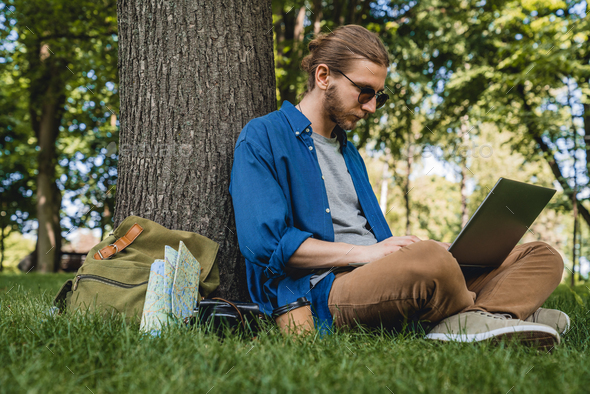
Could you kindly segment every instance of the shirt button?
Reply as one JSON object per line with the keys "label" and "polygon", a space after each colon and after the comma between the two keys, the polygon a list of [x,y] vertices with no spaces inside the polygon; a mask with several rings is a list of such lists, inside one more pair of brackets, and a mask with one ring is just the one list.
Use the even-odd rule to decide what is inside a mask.
{"label": "shirt button", "polygon": [[309,128],[306,128],[305,131],[308,132],[310,131]]}
{"label": "shirt button", "polygon": [[312,146],[309,146],[309,149],[310,151],[314,149],[313,148]]}
{"label": "shirt button", "polygon": [[322,179],[325,179],[323,175],[322,174]]}
{"label": "shirt button", "polygon": [[299,131],[296,131],[296,135],[300,134],[299,133]]}
{"label": "shirt button", "polygon": [[328,209],[327,207],[326,212],[329,213],[330,211],[329,207]]}

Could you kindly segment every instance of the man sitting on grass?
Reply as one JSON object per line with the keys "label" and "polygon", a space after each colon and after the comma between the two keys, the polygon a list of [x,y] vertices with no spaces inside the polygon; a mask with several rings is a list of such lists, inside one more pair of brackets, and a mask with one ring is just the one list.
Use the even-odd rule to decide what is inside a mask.
{"label": "man sitting on grass", "polygon": [[[478,341],[517,335],[521,340],[544,347],[555,346],[569,325],[569,318],[561,311],[539,308],[562,280],[563,260],[555,249],[543,242],[533,242],[517,246],[498,268],[463,273],[456,260],[447,250],[450,244],[431,240],[422,240],[415,236],[392,236],[369,181],[365,165],[355,146],[347,140],[346,132],[385,104],[388,98],[384,91],[389,58],[384,46],[375,34],[358,25],[347,25],[321,35],[309,43],[310,54],[300,64],[309,76],[306,92],[297,107],[285,100],[280,110],[252,120],[243,128],[236,143],[230,186],[240,249],[246,260],[249,291],[252,298],[266,314],[271,314],[273,309],[305,296],[312,302],[312,309],[322,333],[334,323],[338,327],[359,324],[397,328],[407,319],[432,321],[426,338],[439,340]],[[371,262],[356,269],[348,264],[359,262]]]}

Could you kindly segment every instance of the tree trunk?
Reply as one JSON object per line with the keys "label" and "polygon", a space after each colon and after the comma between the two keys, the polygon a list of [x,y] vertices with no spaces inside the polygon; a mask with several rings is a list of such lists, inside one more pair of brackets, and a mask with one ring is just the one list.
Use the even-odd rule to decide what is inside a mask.
{"label": "tree trunk", "polygon": [[38,253],[39,247],[38,249],[39,240],[37,239],[36,245],[34,251],[31,252],[26,256],[18,262],[17,268],[23,272],[27,273],[34,269],[38,265],[37,263]]}
{"label": "tree trunk", "polygon": [[59,127],[66,96],[60,92],[61,80],[57,74],[50,72],[50,80],[43,97],[41,113],[36,132],[39,147],[37,185],[37,214],[38,220],[37,269],[43,273],[55,272],[59,267],[59,261],[61,254],[61,229],[59,212],[61,208],[61,193],[56,184],[55,174],[56,160],[56,143],[59,133]]}
{"label": "tree trunk", "polygon": [[410,199],[409,192],[411,191],[410,186],[410,177],[412,169],[413,157],[413,145],[412,135],[411,131],[408,131],[408,143],[406,163],[407,165],[407,170],[405,186],[405,194],[404,196],[406,212],[406,235],[411,235],[411,225],[410,218],[411,214],[410,205]]}
{"label": "tree trunk", "polygon": [[386,155],[383,165],[382,174],[382,180],[380,200],[380,207],[384,215],[386,214],[388,189],[389,181],[390,177],[389,172],[389,155]]}
{"label": "tree trunk", "polygon": [[314,23],[313,22],[314,29],[314,35],[316,35],[320,33],[321,29],[321,21],[323,16],[322,7],[322,0],[313,0],[313,9]]}
{"label": "tree trunk", "polygon": [[106,203],[104,206],[103,212],[101,216],[101,222],[100,226],[101,234],[101,241],[103,241],[106,237],[106,233],[105,235],[106,229],[106,225],[111,223],[112,222],[111,213],[111,212],[108,205]]}
{"label": "tree trunk", "polygon": [[296,42],[302,42],[304,38],[304,22],[306,14],[306,7],[302,6],[297,13],[297,15],[295,21],[294,31],[293,35]]}
{"label": "tree trunk", "polygon": [[461,131],[461,142],[462,146],[459,150],[461,158],[460,173],[461,178],[460,182],[461,204],[461,223],[462,229],[466,225],[469,219],[467,208],[467,189],[466,185],[467,171],[469,171],[467,165],[467,158],[468,156],[466,148],[468,148],[469,137],[469,133],[467,121],[468,117],[466,116],[462,118]]}
{"label": "tree trunk", "polygon": [[127,215],[136,215],[150,219],[168,228],[196,232],[220,244],[217,259],[220,271],[220,286],[212,295],[237,300],[249,300],[244,261],[238,247],[229,185],[235,142],[241,130],[250,120],[276,110],[271,2],[267,0],[227,1],[223,3],[182,1],[161,7],[145,0],[134,1],[118,0],[120,94],[120,152],[118,168],[119,175],[114,220],[115,228]]}
{"label": "tree trunk", "polygon": [[295,5],[286,10],[281,7],[281,17],[284,28],[277,31],[277,53],[283,57],[276,66],[285,70],[286,74],[280,78],[278,88],[281,102],[286,100],[295,105],[298,101],[297,92],[295,87],[297,79],[297,75],[301,73],[300,69],[300,65],[302,57],[302,50],[301,46],[304,36],[304,22],[306,9],[304,5],[298,9]]}
{"label": "tree trunk", "polygon": [[283,12],[284,14],[283,7],[282,3],[275,2],[272,7],[272,13],[277,16],[277,17],[273,26],[275,35],[276,33],[277,53],[282,49],[281,44],[284,40],[284,30],[282,27],[284,21]]}
{"label": "tree trunk", "polygon": [[4,226],[0,226],[0,272],[4,271],[3,270],[3,264],[5,257],[5,231]]}
{"label": "tree trunk", "polygon": [[570,77],[567,80],[567,100],[571,116],[572,135],[573,143],[573,150],[572,155],[574,160],[573,165],[574,177],[574,186],[572,195],[573,207],[573,216],[574,220],[573,231],[572,263],[572,271],[571,286],[573,287],[575,284],[576,251],[578,224],[577,195],[578,190],[577,169],[577,152],[578,148],[577,141],[577,133],[575,123],[574,124],[572,101],[570,86]]}
{"label": "tree trunk", "polygon": [[460,168],[460,182],[461,204],[461,227],[464,228],[468,221],[467,202],[467,197],[466,178],[467,174],[466,173],[466,167],[463,161]]}
{"label": "tree trunk", "polygon": [[574,202],[573,207],[573,215],[574,219],[573,234],[572,257],[572,267],[571,286],[573,287],[575,284],[575,278],[576,256],[577,237],[578,227],[578,219],[577,200],[576,196],[577,192],[577,184],[574,188],[573,199]]}
{"label": "tree trunk", "polygon": [[[60,217],[60,213],[62,201],[62,195],[61,191],[58,187],[55,179],[52,184],[53,194],[53,210],[52,221],[54,237],[55,237],[56,246],[53,251],[54,255],[54,263],[51,271],[46,272],[58,272],[61,268],[61,260],[62,252],[61,248],[62,244],[62,239]],[[52,167],[55,168],[55,165]]]}
{"label": "tree trunk", "polygon": [[584,103],[583,108],[584,112],[582,117],[584,124],[584,136],[586,155],[586,165],[588,173],[590,174],[590,104]]}

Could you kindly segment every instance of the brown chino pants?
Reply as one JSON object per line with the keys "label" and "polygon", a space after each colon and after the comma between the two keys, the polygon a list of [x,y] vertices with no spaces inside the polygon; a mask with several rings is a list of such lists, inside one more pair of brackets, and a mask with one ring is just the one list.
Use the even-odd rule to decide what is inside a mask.
{"label": "brown chino pants", "polygon": [[399,328],[405,319],[436,322],[454,314],[474,310],[482,310],[492,313],[509,313],[523,321],[541,306],[561,281],[564,267],[563,260],[557,251],[546,243],[540,241],[517,245],[499,267],[462,270],[453,256],[442,246],[431,240],[410,244],[380,259],[350,271],[337,273],[329,296],[328,305],[337,327],[352,326],[358,323],[371,327]]}

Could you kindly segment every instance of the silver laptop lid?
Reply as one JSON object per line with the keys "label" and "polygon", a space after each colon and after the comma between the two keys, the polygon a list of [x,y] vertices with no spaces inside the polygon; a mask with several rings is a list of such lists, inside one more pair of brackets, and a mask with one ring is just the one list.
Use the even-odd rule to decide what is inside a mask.
{"label": "silver laptop lid", "polygon": [[553,196],[556,190],[503,178],[500,178],[457,237],[448,250],[462,266],[474,266],[497,267],[503,262]]}

